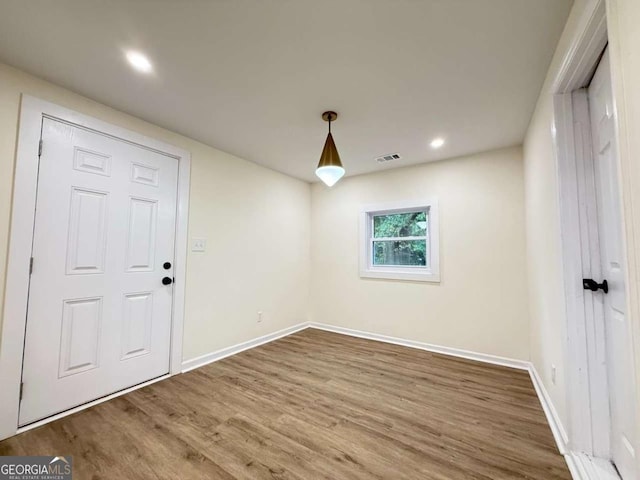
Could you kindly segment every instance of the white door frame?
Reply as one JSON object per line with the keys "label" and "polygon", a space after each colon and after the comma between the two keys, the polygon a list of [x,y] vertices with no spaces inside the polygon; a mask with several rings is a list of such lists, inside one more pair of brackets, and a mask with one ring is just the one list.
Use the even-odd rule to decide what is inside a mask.
{"label": "white door frame", "polygon": [[[554,111],[553,132],[558,182],[564,296],[566,304],[567,334],[566,366],[567,374],[568,450],[610,459],[609,441],[610,429],[607,371],[604,359],[604,310],[592,300],[592,295],[584,295],[581,278],[594,278],[600,280],[600,254],[597,229],[597,216],[595,201],[595,182],[587,95],[585,91],[579,92],[589,81],[608,42],[606,0],[593,0],[588,3],[578,25],[577,32],[552,86]],[[615,130],[616,140],[619,144],[618,118],[616,118]]]}
{"label": "white door frame", "polygon": [[0,440],[18,433],[18,417],[29,287],[29,267],[34,229],[39,157],[39,145],[43,118],[50,118],[116,138],[176,158],[179,163],[174,277],[175,276],[170,349],[170,376],[181,372],[182,358],[184,310],[188,232],[188,219],[190,176],[190,153],[187,151],[36,98],[23,94],[21,105],[19,130],[14,179],[10,236],[0,354]]}

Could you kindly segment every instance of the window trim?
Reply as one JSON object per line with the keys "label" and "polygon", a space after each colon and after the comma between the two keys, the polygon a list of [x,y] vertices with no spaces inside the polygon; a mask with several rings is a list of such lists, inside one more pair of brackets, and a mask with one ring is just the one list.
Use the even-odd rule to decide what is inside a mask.
{"label": "window trim", "polygon": [[[439,216],[437,199],[433,198],[425,200],[397,202],[373,205],[368,205],[362,208],[360,216],[360,277],[367,278],[414,281],[439,283],[441,279],[439,265]],[[373,237],[372,233],[373,216],[406,212],[428,210],[427,251],[426,267],[416,266],[385,266],[373,265],[372,254]],[[402,237],[402,240],[409,240],[413,237]],[[378,242],[382,239],[374,239]]]}

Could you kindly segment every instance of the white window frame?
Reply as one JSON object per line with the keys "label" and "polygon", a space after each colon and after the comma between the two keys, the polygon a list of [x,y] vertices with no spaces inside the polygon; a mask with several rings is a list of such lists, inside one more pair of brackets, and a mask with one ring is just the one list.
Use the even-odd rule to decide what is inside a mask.
{"label": "white window frame", "polygon": [[[441,279],[439,265],[439,215],[437,198],[421,201],[410,201],[365,206],[361,211],[360,218],[360,277],[367,278],[428,282],[439,283]],[[373,241],[372,220],[374,216],[403,213],[428,210],[427,237],[427,267],[415,266],[388,266],[372,265],[372,249]],[[418,237],[404,237],[400,240],[411,240]],[[387,239],[375,239],[378,241]]]}

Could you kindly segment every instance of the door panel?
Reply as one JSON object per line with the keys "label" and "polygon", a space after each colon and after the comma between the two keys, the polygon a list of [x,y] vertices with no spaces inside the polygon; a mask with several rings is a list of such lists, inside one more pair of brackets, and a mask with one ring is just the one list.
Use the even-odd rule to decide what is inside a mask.
{"label": "door panel", "polygon": [[162,269],[163,262],[174,262],[174,251],[178,163],[176,159],[114,138],[51,119],[44,118],[42,128],[43,151],[40,160],[33,248],[34,265],[30,286],[23,372],[24,394],[20,407],[19,424],[24,425],[169,372],[171,316],[174,287],[161,285],[162,277],[173,273]]}
{"label": "door panel", "polygon": [[73,187],[71,194],[71,206],[68,243],[67,248],[67,274],[103,273],[106,250],[106,221],[108,194],[103,192],[94,191]]}
{"label": "door panel", "polygon": [[108,176],[111,176],[111,156],[96,152],[91,152],[82,148],[74,147],[74,163],[73,168],[79,171]]}
{"label": "door panel", "polygon": [[99,349],[101,332],[102,310],[102,297],[64,301],[61,331],[59,377],[75,374],[98,367]]}
{"label": "door panel", "polygon": [[618,182],[617,157],[615,138],[615,116],[610,73],[608,50],[604,55],[589,88],[589,99],[596,179],[599,232],[601,251],[602,273],[609,284],[609,294],[595,294],[603,303],[605,317],[607,370],[610,395],[611,433],[611,457],[624,480],[638,479],[635,464],[636,440],[634,432],[635,420],[635,395],[633,383],[634,375],[631,354],[630,332],[626,312],[625,279],[622,233],[621,198]]}
{"label": "door panel", "polygon": [[125,359],[147,354],[151,351],[151,336],[153,305],[153,292],[142,293],[128,294],[124,295],[124,300],[122,350],[122,359]]}
{"label": "door panel", "polygon": [[127,248],[127,271],[131,272],[138,271],[152,271],[154,267],[157,211],[157,201],[151,199],[135,198],[131,198],[129,208],[129,224]]}

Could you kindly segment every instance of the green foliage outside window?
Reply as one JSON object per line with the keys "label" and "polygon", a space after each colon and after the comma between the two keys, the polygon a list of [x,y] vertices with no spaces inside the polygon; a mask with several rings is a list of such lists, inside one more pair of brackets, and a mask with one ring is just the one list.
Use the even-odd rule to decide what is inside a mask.
{"label": "green foliage outside window", "polygon": [[[373,265],[413,266],[426,266],[427,248],[426,239],[399,240],[398,238],[407,237],[426,237],[428,229],[428,216],[426,211],[414,212],[373,216]],[[394,240],[381,240],[385,238],[394,238]],[[378,241],[374,239],[382,239]]]}

